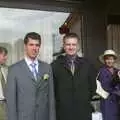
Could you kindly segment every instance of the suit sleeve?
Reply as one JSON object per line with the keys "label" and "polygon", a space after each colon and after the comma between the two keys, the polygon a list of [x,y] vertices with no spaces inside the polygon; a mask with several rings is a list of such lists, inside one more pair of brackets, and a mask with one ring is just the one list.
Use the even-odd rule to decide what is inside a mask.
{"label": "suit sleeve", "polygon": [[53,80],[53,75],[51,67],[50,66],[49,72],[50,76],[49,83],[49,96],[48,94],[49,98],[49,120],[56,120],[56,115],[55,102],[54,88],[54,87],[53,83],[54,85]]}
{"label": "suit sleeve", "polygon": [[88,81],[89,87],[90,95],[91,99],[90,97],[91,100],[94,95],[95,95],[97,86],[96,85],[96,70],[93,64],[90,64],[89,71],[89,77]]}
{"label": "suit sleeve", "polygon": [[8,70],[7,82],[6,87],[6,94],[7,108],[7,114],[8,120],[17,120],[17,116],[16,105],[16,84],[15,71],[14,72],[13,68],[10,67]]}

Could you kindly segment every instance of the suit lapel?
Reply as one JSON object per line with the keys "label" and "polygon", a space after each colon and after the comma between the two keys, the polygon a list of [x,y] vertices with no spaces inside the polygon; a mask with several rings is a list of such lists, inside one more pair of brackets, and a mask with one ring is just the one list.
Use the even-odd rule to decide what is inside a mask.
{"label": "suit lapel", "polygon": [[70,67],[67,61],[66,56],[60,56],[60,64],[62,64],[67,71],[71,72]]}
{"label": "suit lapel", "polygon": [[39,65],[38,66],[38,72],[37,79],[38,77],[37,82],[37,86],[40,87],[42,85],[43,81],[44,69],[43,71],[44,67],[41,61],[38,61]]}
{"label": "suit lapel", "polygon": [[41,78],[43,73],[43,70],[40,68],[43,68],[41,61],[38,61],[38,65],[39,63],[38,68],[38,78],[39,80],[37,81],[41,80],[39,78]]}
{"label": "suit lapel", "polygon": [[40,61],[38,61],[38,65],[39,63],[38,67],[38,71],[37,80],[35,80],[33,74],[29,68],[26,62],[25,61],[24,59],[21,63],[22,69],[23,70],[25,71],[26,75],[28,75],[28,76],[32,81],[32,82],[37,88],[41,88],[39,87],[42,86],[44,84],[44,80],[42,78],[44,74],[44,70],[45,72],[44,67],[44,66],[42,62]]}
{"label": "suit lapel", "polygon": [[28,77],[32,80],[35,85],[36,83],[36,82],[34,78],[33,74],[29,68],[26,62],[25,61],[24,59],[21,63],[22,68],[25,72],[27,76],[28,74]]}
{"label": "suit lapel", "polygon": [[1,67],[1,71],[4,78],[5,82],[7,81],[7,77],[8,71],[7,67]]}
{"label": "suit lapel", "polygon": [[81,71],[79,70],[82,69],[83,63],[84,63],[83,59],[77,56],[75,60],[75,72]]}

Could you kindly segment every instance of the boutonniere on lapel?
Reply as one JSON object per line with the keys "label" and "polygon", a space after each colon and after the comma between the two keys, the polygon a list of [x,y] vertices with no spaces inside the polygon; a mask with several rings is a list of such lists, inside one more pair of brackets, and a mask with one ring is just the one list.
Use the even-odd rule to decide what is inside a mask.
{"label": "boutonniere on lapel", "polygon": [[48,80],[49,78],[49,74],[44,74],[42,78],[44,81]]}

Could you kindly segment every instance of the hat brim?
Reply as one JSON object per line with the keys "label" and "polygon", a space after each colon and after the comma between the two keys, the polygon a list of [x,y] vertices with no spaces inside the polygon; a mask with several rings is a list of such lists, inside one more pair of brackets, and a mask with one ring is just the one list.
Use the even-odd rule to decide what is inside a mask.
{"label": "hat brim", "polygon": [[116,59],[115,60],[118,58],[117,55],[110,54],[104,55],[103,54],[99,56],[99,58],[100,62],[105,63],[104,61],[104,57],[107,56],[112,56]]}

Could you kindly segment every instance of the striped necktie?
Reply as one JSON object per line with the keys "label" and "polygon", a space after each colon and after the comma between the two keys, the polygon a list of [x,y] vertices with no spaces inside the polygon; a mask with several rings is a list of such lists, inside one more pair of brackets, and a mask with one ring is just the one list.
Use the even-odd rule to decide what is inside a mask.
{"label": "striped necktie", "polygon": [[37,76],[38,72],[37,73],[36,66],[38,64],[34,63],[31,63],[33,64],[30,64],[32,68],[32,72],[35,79],[36,80],[37,80]]}
{"label": "striped necktie", "polygon": [[75,67],[74,60],[71,60],[71,71],[74,76]]}

